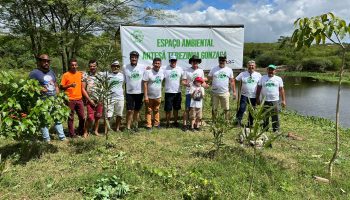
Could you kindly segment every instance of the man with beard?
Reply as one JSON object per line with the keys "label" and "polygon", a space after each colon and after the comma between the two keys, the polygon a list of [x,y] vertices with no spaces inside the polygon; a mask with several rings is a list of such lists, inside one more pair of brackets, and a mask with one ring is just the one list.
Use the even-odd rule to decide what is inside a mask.
{"label": "man with beard", "polygon": [[[59,92],[59,90],[58,86],[56,82],[56,76],[54,72],[50,69],[50,64],[51,60],[47,54],[43,54],[37,57],[37,68],[30,72],[29,77],[38,81],[43,88],[42,88],[41,92],[44,98],[52,96],[56,96]],[[57,133],[60,140],[66,140],[65,133],[64,135],[63,127],[62,123],[57,121],[54,127]],[[43,127],[41,127],[41,131],[44,141],[49,142],[50,142],[50,138],[49,131],[48,127],[51,125],[47,124],[47,126]]]}

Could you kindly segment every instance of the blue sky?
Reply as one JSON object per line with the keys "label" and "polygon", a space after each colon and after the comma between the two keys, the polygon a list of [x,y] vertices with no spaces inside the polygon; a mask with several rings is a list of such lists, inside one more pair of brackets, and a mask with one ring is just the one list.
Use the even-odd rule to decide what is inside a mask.
{"label": "blue sky", "polygon": [[212,25],[237,24],[245,24],[245,42],[275,42],[281,36],[290,36],[293,31],[293,22],[300,17],[309,17],[329,12],[332,12],[336,15],[350,22],[350,0],[230,0],[218,0],[214,1],[204,0],[189,0],[183,1],[175,0],[172,5],[164,7],[165,12],[173,15],[175,17],[168,19],[155,21],[155,24],[197,25],[195,24]]}

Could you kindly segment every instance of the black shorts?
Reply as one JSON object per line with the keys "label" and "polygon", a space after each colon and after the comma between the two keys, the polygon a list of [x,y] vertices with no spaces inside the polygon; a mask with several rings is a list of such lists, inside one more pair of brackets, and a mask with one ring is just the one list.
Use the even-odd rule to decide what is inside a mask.
{"label": "black shorts", "polygon": [[140,111],[142,107],[143,103],[143,98],[144,94],[142,93],[140,94],[126,94],[126,104],[127,110],[131,110]]}
{"label": "black shorts", "polygon": [[173,110],[180,110],[181,108],[182,97],[181,96],[181,92],[179,93],[165,93],[165,98],[164,111],[169,112]]}

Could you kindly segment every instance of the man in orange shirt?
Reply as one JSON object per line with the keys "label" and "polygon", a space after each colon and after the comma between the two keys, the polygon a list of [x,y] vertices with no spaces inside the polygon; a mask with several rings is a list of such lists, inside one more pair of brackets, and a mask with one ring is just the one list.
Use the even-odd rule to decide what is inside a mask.
{"label": "man in orange shirt", "polygon": [[85,122],[84,105],[82,99],[82,73],[79,71],[77,71],[78,66],[77,61],[76,59],[71,59],[69,63],[69,71],[63,74],[61,82],[61,89],[64,90],[67,95],[69,99],[69,103],[68,106],[69,106],[71,110],[70,115],[68,121],[68,125],[69,133],[70,137],[77,137],[74,130],[74,113],[76,110],[79,120],[78,134],[81,135],[83,134],[84,122]]}

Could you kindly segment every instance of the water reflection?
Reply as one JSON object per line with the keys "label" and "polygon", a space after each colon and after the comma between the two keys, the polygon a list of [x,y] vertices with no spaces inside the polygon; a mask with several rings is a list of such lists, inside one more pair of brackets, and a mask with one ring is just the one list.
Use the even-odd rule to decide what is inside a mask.
{"label": "water reflection", "polygon": [[[286,92],[287,101],[287,105],[289,109],[295,110],[300,113],[306,115],[319,116],[327,118],[335,121],[335,115],[337,88],[337,84],[315,80],[316,79],[301,77],[282,77],[284,81]],[[340,117],[340,124],[345,127],[350,127],[350,108],[346,100],[350,99],[350,85],[343,85],[340,103],[341,108]]]}

